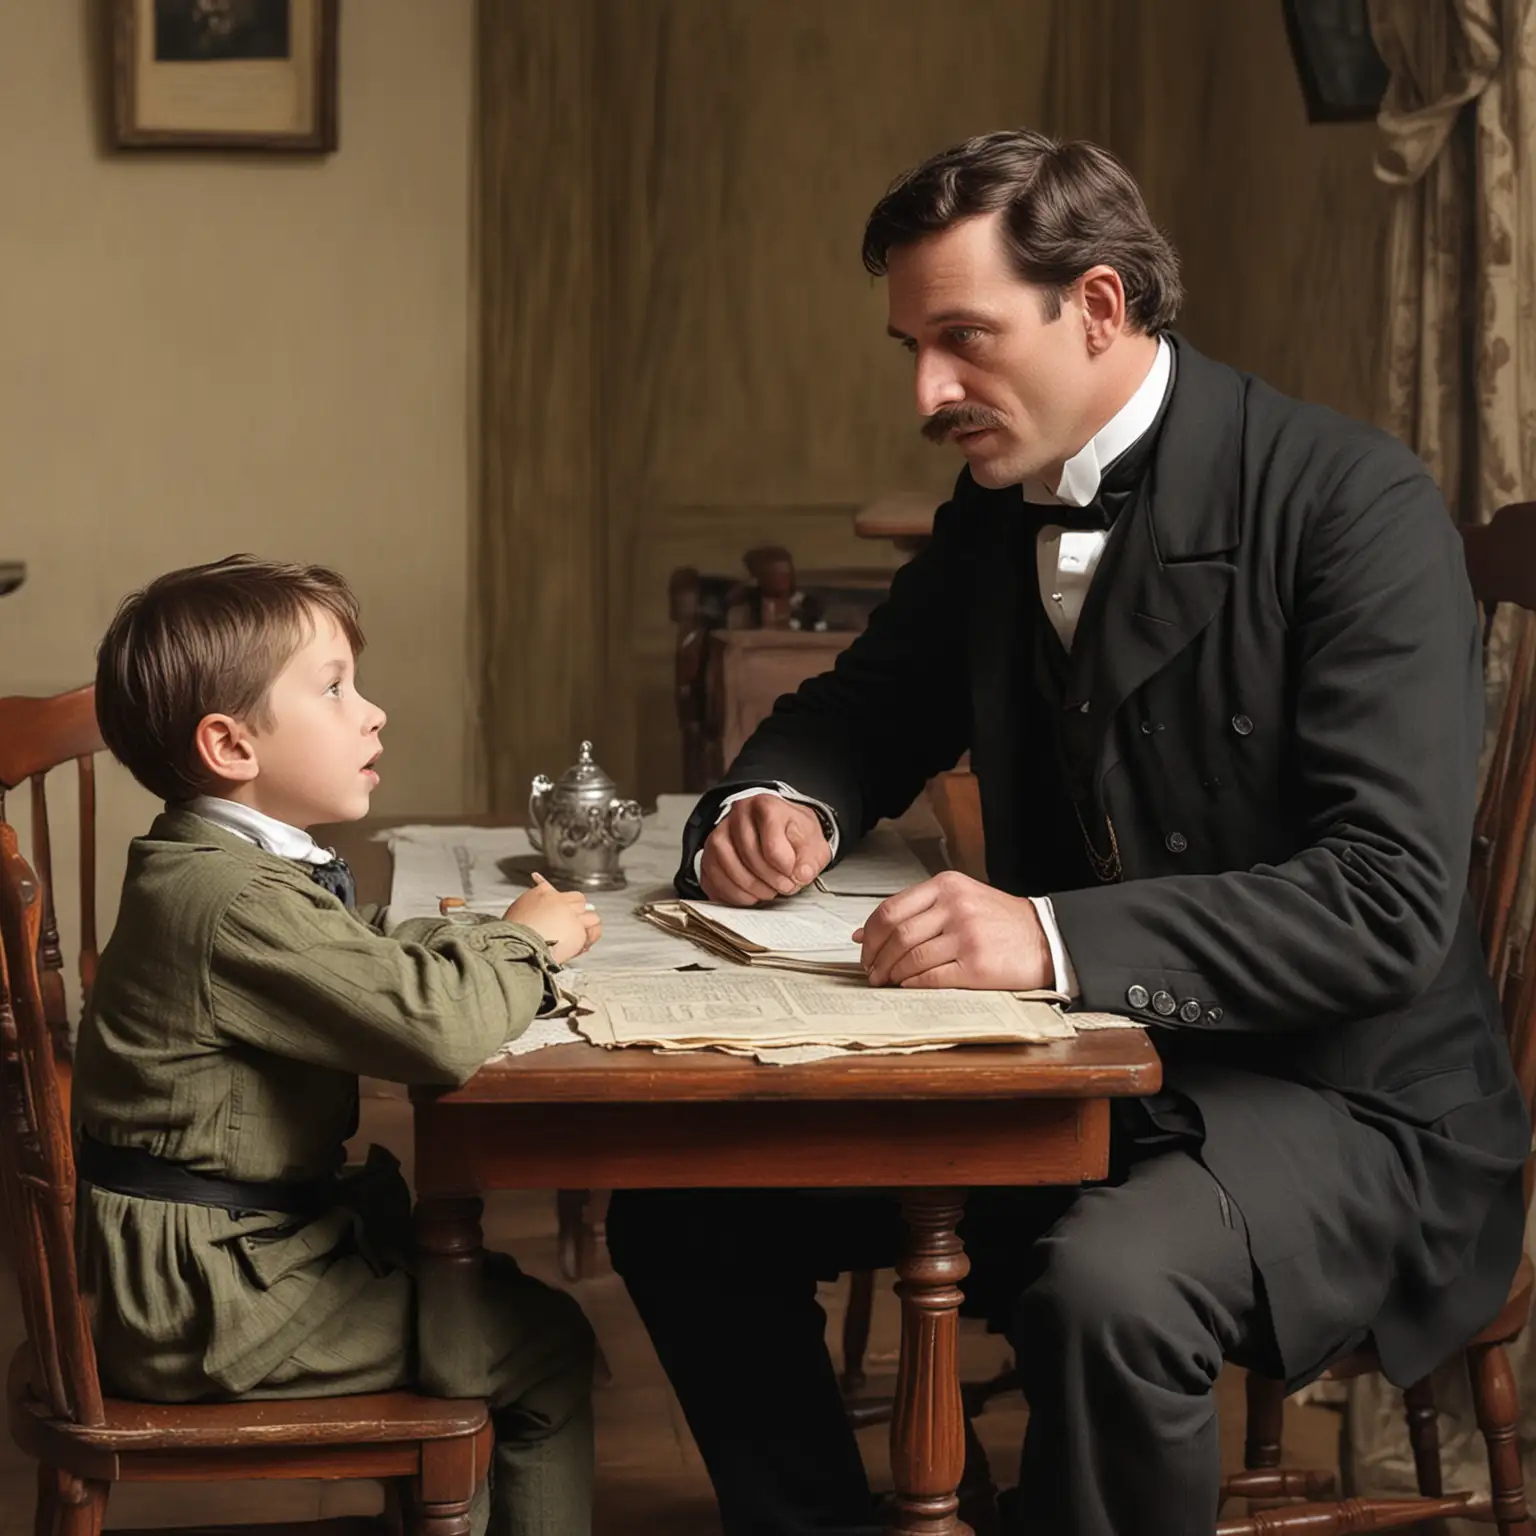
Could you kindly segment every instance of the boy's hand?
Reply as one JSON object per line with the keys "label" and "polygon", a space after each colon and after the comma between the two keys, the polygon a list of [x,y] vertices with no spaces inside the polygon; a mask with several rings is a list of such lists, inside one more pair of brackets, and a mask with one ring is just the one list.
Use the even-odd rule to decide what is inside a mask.
{"label": "boy's hand", "polygon": [[545,938],[555,960],[564,964],[585,952],[601,937],[601,919],[581,892],[561,892],[538,874],[534,873],[535,886],[511,904],[504,913],[504,920],[528,927]]}

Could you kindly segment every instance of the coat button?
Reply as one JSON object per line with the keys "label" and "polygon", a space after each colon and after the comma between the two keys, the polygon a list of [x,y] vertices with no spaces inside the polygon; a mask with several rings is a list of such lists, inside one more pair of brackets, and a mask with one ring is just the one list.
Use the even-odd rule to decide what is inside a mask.
{"label": "coat button", "polygon": [[1251,734],[1254,728],[1251,718],[1242,713],[1232,717],[1231,726],[1235,733],[1241,736],[1246,736]]}
{"label": "coat button", "polygon": [[1219,1006],[1213,1006],[1206,1011],[1205,1018],[1207,1023],[1214,1024],[1220,1023],[1224,1017],[1224,1010]]}
{"label": "coat button", "polygon": [[1193,1024],[1199,1021],[1202,1013],[1202,1005],[1198,1000],[1188,999],[1181,1004],[1178,1011],[1179,1018],[1185,1023]]}
{"label": "coat button", "polygon": [[1169,851],[1177,854],[1185,851],[1189,844],[1184,834],[1175,831],[1168,834],[1165,840],[1165,845]]}
{"label": "coat button", "polygon": [[1158,991],[1151,997],[1151,1006],[1154,1012],[1161,1016],[1166,1017],[1173,1015],[1177,1007],[1176,1001],[1171,994],[1165,991]]}
{"label": "coat button", "polygon": [[1128,988],[1126,995],[1126,1001],[1131,1008],[1137,1010],[1145,1009],[1149,1002],[1149,994],[1146,988],[1138,984],[1134,984]]}

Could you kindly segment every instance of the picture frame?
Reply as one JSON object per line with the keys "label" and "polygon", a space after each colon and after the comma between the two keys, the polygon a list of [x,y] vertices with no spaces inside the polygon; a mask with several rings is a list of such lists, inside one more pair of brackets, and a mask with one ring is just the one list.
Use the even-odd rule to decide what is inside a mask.
{"label": "picture frame", "polygon": [[112,143],[118,149],[221,149],[329,153],[337,148],[339,0],[110,0],[112,36]]}

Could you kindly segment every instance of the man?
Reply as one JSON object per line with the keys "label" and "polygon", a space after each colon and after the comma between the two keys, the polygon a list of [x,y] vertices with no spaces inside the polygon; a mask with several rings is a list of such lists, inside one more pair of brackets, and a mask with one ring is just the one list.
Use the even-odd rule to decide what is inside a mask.
{"label": "man", "polygon": [[[990,884],[946,873],[887,900],[862,936],[871,985],[1063,989],[1079,1007],[1127,1013],[1149,1029],[1164,1061],[1164,1090],[1116,1108],[1110,1180],[1081,1192],[977,1192],[963,1230],[974,1262],[967,1300],[1007,1329],[1031,1412],[1010,1530],[1191,1536],[1214,1527],[1219,1465],[1212,1385],[1226,1357],[1300,1384],[1370,1334],[1396,1383],[1417,1381],[1497,1312],[1519,1257],[1528,1128],[1465,890],[1482,714],[1478,631],[1457,536],[1421,463],[1396,441],[1208,360],[1169,330],[1181,295],[1176,260],[1125,169],[1100,148],[1007,131],[957,145],[899,180],[869,218],[864,263],[887,278],[891,334],[912,353],[924,435],[956,444],[967,461],[932,537],[836,668],[780,702],[688,824],[680,887],[743,905],[793,891],[969,748],[981,791]],[[610,1246],[674,1383],[712,1476],[729,1536],[864,1531],[878,1526],[823,1342],[816,1277],[891,1262],[900,1236],[892,1202],[881,1198],[693,1191],[619,1197],[609,1219]]]}

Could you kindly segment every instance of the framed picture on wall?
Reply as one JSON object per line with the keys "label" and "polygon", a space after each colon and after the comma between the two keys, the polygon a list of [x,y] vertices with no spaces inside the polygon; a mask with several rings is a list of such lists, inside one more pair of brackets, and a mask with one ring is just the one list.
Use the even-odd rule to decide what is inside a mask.
{"label": "framed picture on wall", "polygon": [[322,153],[336,149],[339,0],[110,0],[113,32],[113,140],[117,148],[209,148]]}

